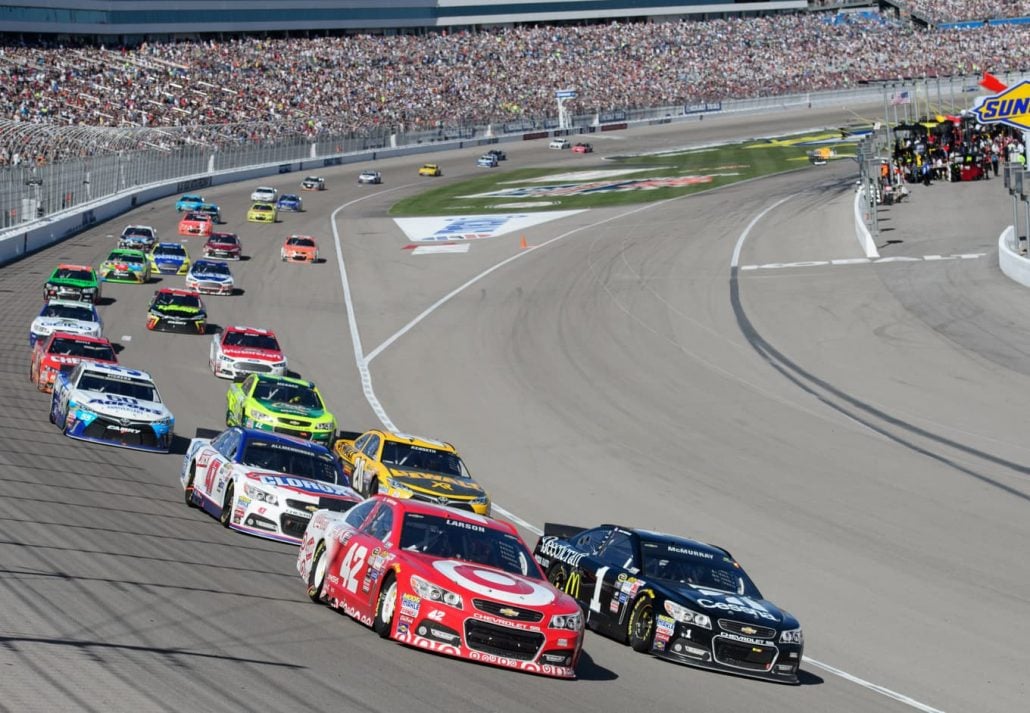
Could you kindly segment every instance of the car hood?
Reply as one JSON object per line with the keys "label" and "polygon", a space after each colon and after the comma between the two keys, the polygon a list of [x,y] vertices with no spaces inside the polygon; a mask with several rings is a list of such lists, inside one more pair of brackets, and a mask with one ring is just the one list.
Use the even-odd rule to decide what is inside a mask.
{"label": "car hood", "polygon": [[222,345],[222,353],[233,358],[237,358],[254,359],[273,362],[283,361],[284,359],[282,352],[252,348],[253,347],[233,346]]}
{"label": "car hood", "polygon": [[60,331],[72,333],[99,336],[101,329],[100,325],[96,322],[58,317],[35,317],[30,328],[31,332],[38,334],[49,334],[55,331]]}
{"label": "car hood", "polygon": [[283,402],[259,400],[258,401],[262,408],[268,411],[279,414],[296,416],[311,419],[320,419],[328,413],[323,409],[307,407]]}
{"label": "car hood", "polygon": [[394,467],[388,469],[389,475],[393,482],[403,487],[414,491],[452,498],[476,498],[484,496],[484,489],[477,483],[471,480],[435,473]]}
{"label": "car hood", "polygon": [[[490,566],[449,558],[439,558],[416,552],[404,551],[406,558],[418,564],[423,576],[438,584],[468,596],[481,597],[516,606],[538,608],[549,608],[559,604],[565,604],[561,608],[569,611],[578,610],[578,605],[570,598],[556,590],[545,581],[507,572]],[[527,567],[532,567],[532,563],[527,563]]]}
{"label": "car hood", "polygon": [[170,417],[171,413],[162,403],[146,401],[102,392],[80,391],[75,393],[74,401],[79,405],[99,414],[116,418],[151,422]]}
{"label": "car hood", "polygon": [[170,263],[181,264],[186,260],[186,256],[166,255],[153,255],[152,258],[156,263]]}
{"label": "car hood", "polygon": [[670,589],[679,598],[690,604],[693,609],[708,614],[713,620],[717,618],[731,618],[737,620],[743,620],[760,625],[780,629],[796,628],[798,624],[792,616],[767,600],[753,598],[691,585],[672,585],[665,583],[666,588]]}
{"label": "car hood", "polygon": [[315,504],[322,497],[359,501],[363,499],[357,492],[346,486],[271,471],[251,470],[246,473],[246,477],[264,486],[273,488],[285,496],[297,495],[310,497]]}

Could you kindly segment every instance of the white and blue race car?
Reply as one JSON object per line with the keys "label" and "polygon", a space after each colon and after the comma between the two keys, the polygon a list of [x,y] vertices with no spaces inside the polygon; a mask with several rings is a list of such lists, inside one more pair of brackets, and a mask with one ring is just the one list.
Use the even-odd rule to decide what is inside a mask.
{"label": "white and blue race car", "polygon": [[191,266],[186,276],[185,287],[203,294],[230,295],[234,293],[234,279],[228,265],[222,261],[207,259],[198,259]]}
{"label": "white and blue race car", "polygon": [[103,327],[102,321],[95,307],[91,304],[86,302],[63,300],[51,300],[44,304],[42,309],[30,326],[29,343],[31,348],[39,339],[44,339],[55,331],[59,331],[96,337],[101,336]]}
{"label": "white and blue race car", "polygon": [[348,487],[338,458],[324,446],[306,440],[233,426],[212,439],[197,438],[192,440],[186,452],[180,475],[187,505],[200,507],[214,517],[225,527],[261,537],[299,545],[313,513],[320,509],[346,511],[362,500],[362,496]]}
{"label": "white and blue race car", "polygon": [[164,404],[152,379],[147,372],[107,363],[81,362],[69,372],[59,372],[54,384],[50,409],[50,420],[72,438],[146,451],[169,452],[173,440],[174,416]]}

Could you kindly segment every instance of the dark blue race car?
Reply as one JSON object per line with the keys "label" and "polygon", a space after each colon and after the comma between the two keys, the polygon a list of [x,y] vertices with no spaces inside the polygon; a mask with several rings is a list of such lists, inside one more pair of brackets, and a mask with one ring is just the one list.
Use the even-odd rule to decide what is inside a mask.
{"label": "dark blue race car", "polygon": [[298,195],[292,194],[283,194],[278,200],[276,204],[278,211],[284,211],[299,212],[303,211],[303,201]]}
{"label": "dark blue race car", "polygon": [[686,538],[607,524],[590,529],[548,524],[533,554],[553,585],[577,599],[586,613],[588,626],[606,636],[631,645],[637,651],[689,665],[796,685],[803,654],[803,633],[796,618],[765,599],[737,561],[725,549]]}

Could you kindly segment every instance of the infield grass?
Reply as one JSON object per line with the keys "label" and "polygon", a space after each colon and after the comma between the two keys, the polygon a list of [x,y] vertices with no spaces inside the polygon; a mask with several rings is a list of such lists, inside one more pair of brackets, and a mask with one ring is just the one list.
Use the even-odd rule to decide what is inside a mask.
{"label": "infield grass", "polygon": [[[494,169],[483,168],[480,176],[455,183],[446,183],[437,187],[428,185],[436,179],[426,178],[427,190],[391,206],[390,215],[394,217],[461,214],[504,213],[549,210],[583,209],[651,202],[703,191],[748,179],[801,168],[822,169],[809,163],[808,153],[823,142],[831,142],[836,156],[830,160],[850,160],[855,154],[855,142],[839,142],[840,132],[826,131],[773,139],[754,140],[712,147],[623,156],[561,152],[564,161],[555,166],[506,169],[512,162],[511,158]],[[608,142],[595,143],[595,150],[608,148]]]}

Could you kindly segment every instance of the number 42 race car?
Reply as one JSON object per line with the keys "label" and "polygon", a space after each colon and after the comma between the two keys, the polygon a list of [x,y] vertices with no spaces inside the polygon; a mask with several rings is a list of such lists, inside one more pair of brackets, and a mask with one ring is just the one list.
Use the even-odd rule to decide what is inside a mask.
{"label": "number 42 race car", "polygon": [[435,505],[377,495],[345,513],[318,510],[305,532],[297,563],[311,600],[325,602],[375,630],[380,636],[442,654],[554,677],[573,678],[583,639],[583,616],[575,600],[549,585],[511,524]]}

